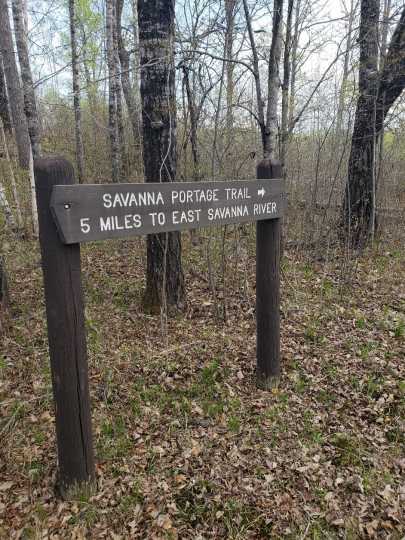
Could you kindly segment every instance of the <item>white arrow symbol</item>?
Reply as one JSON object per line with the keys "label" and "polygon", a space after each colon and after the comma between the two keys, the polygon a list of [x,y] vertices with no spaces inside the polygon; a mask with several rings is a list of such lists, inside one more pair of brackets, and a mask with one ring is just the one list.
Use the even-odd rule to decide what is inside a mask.
{"label": "white arrow symbol", "polygon": [[265,189],[264,188],[260,188],[262,189],[258,190],[258,194],[259,196],[264,197],[265,193]]}

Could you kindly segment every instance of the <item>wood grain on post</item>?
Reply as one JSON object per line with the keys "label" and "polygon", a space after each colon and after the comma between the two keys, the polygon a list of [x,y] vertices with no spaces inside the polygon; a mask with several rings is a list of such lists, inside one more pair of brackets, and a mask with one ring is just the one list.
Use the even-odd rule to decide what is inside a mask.
{"label": "wood grain on post", "polygon": [[51,369],[54,398],[59,470],[58,475],[58,488],[63,496],[73,487],[93,481],[94,477],[94,456],[92,439],[91,418],[83,298],[81,278],[80,244],[65,245],[60,242],[50,209],[50,200],[53,186],[57,184],[74,184],[74,171],[70,163],[62,158],[53,157],[36,160],[34,165],[39,224],[39,233],[42,257]]}
{"label": "wood grain on post", "polygon": [[[256,310],[257,332],[257,384],[259,388],[269,389],[277,385],[280,375],[280,252],[281,230],[281,218],[257,222],[256,245]],[[265,179],[282,178],[282,172],[280,163],[269,159],[264,159],[257,165],[257,179]]]}

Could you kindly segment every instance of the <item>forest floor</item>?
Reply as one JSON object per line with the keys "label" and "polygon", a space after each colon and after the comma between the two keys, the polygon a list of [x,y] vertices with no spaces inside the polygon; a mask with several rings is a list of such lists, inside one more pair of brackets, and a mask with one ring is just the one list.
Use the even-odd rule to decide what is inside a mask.
{"label": "forest floor", "polygon": [[[55,497],[56,460],[53,406],[39,253],[35,242],[9,242],[7,260],[10,279],[12,320],[0,346],[0,538],[57,538],[244,539],[403,538],[405,531],[405,451],[404,428],[405,404],[405,250],[398,244],[381,244],[360,257],[346,261],[331,250],[320,257],[286,250],[282,266],[282,379],[279,387],[268,393],[255,387],[254,238],[249,227],[246,236],[229,227],[223,254],[221,237],[203,241],[195,248],[184,235],[184,264],[188,293],[186,314],[169,318],[166,329],[159,316],[145,315],[140,308],[144,281],[144,240],[88,245],[82,249],[94,435],[97,460],[97,489],[91,495],[83,491],[66,502]],[[207,270],[207,241],[211,244],[209,262],[220,293],[213,295]]]}

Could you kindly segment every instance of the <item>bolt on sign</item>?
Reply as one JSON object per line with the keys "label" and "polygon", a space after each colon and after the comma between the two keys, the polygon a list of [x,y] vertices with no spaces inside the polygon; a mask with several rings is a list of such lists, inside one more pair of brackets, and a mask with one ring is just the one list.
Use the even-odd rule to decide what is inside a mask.
{"label": "bolt on sign", "polygon": [[34,165],[47,320],[49,349],[55,407],[55,420],[58,454],[58,488],[62,494],[78,484],[94,481],[95,475],[83,294],[81,279],[80,243],[89,241],[190,229],[207,226],[256,221],[256,334],[257,382],[259,387],[267,389],[278,379],[280,372],[280,256],[281,221],[284,204],[283,184],[280,165],[265,159],[257,166],[257,180],[208,182],[84,185],[75,185],[73,165],[61,158],[44,158],[35,161]]}
{"label": "bolt on sign", "polygon": [[134,184],[74,185],[56,185],[53,189],[51,200],[51,208],[62,242],[67,244],[114,238],[118,238],[211,226],[279,218],[283,208],[283,181],[279,179],[271,181],[255,180],[213,182],[189,182]]}

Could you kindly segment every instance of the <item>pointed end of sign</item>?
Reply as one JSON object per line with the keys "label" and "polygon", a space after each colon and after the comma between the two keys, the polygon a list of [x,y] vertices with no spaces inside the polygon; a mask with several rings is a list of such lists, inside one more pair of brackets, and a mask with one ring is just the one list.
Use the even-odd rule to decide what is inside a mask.
{"label": "pointed end of sign", "polygon": [[55,189],[58,186],[53,186],[50,202],[50,211],[55,224],[57,229],[58,234],[60,239],[63,244],[68,244],[70,243],[63,233],[63,229],[59,221],[59,218],[57,210],[58,205],[61,206],[61,202],[58,202],[58,198]]}

